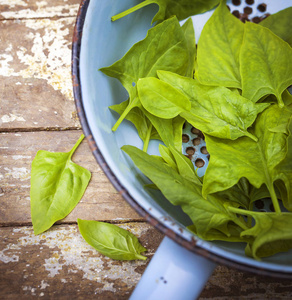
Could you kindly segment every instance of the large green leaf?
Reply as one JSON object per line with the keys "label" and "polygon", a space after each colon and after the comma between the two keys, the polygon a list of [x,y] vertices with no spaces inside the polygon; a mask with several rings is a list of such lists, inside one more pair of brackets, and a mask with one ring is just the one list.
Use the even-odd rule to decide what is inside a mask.
{"label": "large green leaf", "polygon": [[281,38],[292,46],[292,28],[291,24],[292,16],[292,7],[287,8],[269,16],[262,21],[261,20],[260,25],[268,28]]}
{"label": "large green leaf", "polygon": [[246,211],[239,209],[234,208],[230,208],[231,211],[248,216],[252,216],[255,220],[255,225],[251,228],[241,232],[241,236],[243,237],[247,236],[254,237],[254,240],[247,246],[246,250],[246,254],[255,258],[257,258],[269,256],[279,252],[283,252],[287,251],[292,248],[292,219],[290,213],[283,213],[279,214],[275,213],[269,213]]}
{"label": "large green leaf", "polygon": [[182,112],[191,110],[191,105],[190,101],[187,96],[186,96],[178,90],[174,88],[170,85],[156,78],[152,77],[147,78],[139,79],[137,85],[138,92],[139,98],[143,106],[147,111],[156,116],[160,118],[167,119],[173,118]]}
{"label": "large green leaf", "polygon": [[246,22],[245,25],[245,32],[240,54],[240,69],[242,81],[242,95],[247,98],[255,102],[256,102],[263,96],[271,94],[275,95],[278,101],[279,106],[283,108],[284,104],[281,95],[285,89],[292,84],[292,48],[285,42],[268,29],[257,24]]}
{"label": "large green leaf", "polygon": [[234,236],[231,235],[229,231],[229,223],[235,224],[242,229],[247,229],[245,222],[237,217],[236,214],[228,212],[227,207],[232,204],[226,201],[224,202],[214,196],[210,196],[207,200],[202,197],[201,189],[201,185],[189,180],[180,174],[170,166],[153,156],[151,156],[135,147],[127,145],[129,146],[123,146],[122,148],[131,158],[137,167],[156,185],[170,202],[175,205],[180,205],[185,213],[187,213],[196,226],[196,232],[200,237],[204,237],[210,230],[217,229],[226,241],[230,236],[234,241]]}
{"label": "large green leaf", "polygon": [[[256,140],[256,138],[246,130],[251,126],[255,120],[258,113],[262,112],[270,104],[264,103],[255,105],[253,102],[224,87],[216,87],[204,86],[194,79],[183,77],[173,73],[163,71],[159,71],[158,74],[159,78],[188,96],[191,101],[191,110],[179,114],[195,127],[210,135],[222,138],[235,139],[241,136],[247,136]],[[168,97],[167,93],[164,97]]]}
{"label": "large green leaf", "polygon": [[223,140],[210,136],[206,135],[206,144],[211,157],[204,177],[203,192],[205,196],[208,194],[213,193],[227,189],[234,185],[243,177],[247,178],[252,185],[259,189],[264,183],[270,192],[276,212],[280,210],[276,195],[274,189],[273,183],[277,176],[275,168],[285,157],[286,153],[286,144],[287,134],[280,132],[274,132],[270,130],[284,123],[288,123],[291,113],[285,108],[281,109],[276,105],[272,105],[260,114],[255,124],[254,135],[258,138],[257,142],[249,138],[243,137],[233,141],[229,140]]}
{"label": "large green leaf", "polygon": [[99,252],[104,255],[110,258],[117,260],[135,260],[137,259],[146,260],[147,258],[139,253],[141,253],[147,250],[139,242],[136,236],[128,231],[113,224],[95,221],[91,221],[78,219],[78,226],[81,234],[87,243],[93,247]]}
{"label": "large green leaf", "polygon": [[226,6],[225,1],[222,1],[205,25],[203,29],[198,43],[197,56],[197,67],[195,75],[200,82],[207,85],[221,86],[237,88],[241,88],[241,81],[239,67],[239,58],[240,48],[243,38],[244,24],[232,15]]}
{"label": "large green leaf", "polygon": [[31,214],[34,232],[36,234],[42,233],[48,229],[57,221],[67,216],[77,204],[81,198],[86,188],[91,177],[91,173],[84,168],[72,162],[71,158],[74,152],[85,136],[82,135],[70,152],[64,153],[58,152],[54,153],[42,150],[38,151],[32,163],[31,174],[31,187],[30,191],[31,205]]}
{"label": "large green leaf", "polygon": [[119,125],[131,109],[141,104],[137,92],[137,82],[140,78],[149,77],[156,77],[157,70],[168,70],[183,75],[187,73],[189,69],[189,55],[187,42],[183,31],[176,17],[173,17],[148,30],[146,38],[133,45],[131,49],[119,60],[109,67],[101,68],[100,70],[107,75],[116,78],[121,82],[128,92],[129,96],[129,104],[122,114],[112,130],[116,130]]}
{"label": "large green leaf", "polygon": [[156,22],[160,22],[174,15],[176,15],[179,20],[187,19],[190,16],[203,13],[211,9],[218,4],[220,0],[182,0],[178,1],[174,0],[145,0],[133,7],[112,17],[112,21],[115,21],[135,11],[151,4],[157,4],[159,7],[159,9],[152,21],[152,23]]}

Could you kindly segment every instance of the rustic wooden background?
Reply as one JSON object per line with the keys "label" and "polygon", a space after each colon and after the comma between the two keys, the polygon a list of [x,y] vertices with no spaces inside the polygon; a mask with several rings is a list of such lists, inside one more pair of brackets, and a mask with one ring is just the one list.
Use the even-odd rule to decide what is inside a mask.
{"label": "rustic wooden background", "polygon": [[[76,142],[82,131],[77,117],[72,93],[71,78],[71,38],[80,0],[0,0],[0,169],[0,299],[32,299],[36,298],[53,299],[127,299],[140,278],[163,236],[149,225],[129,206],[113,188],[95,161],[85,140],[81,145],[72,159],[92,172],[92,179],[82,200],[71,214],[44,234],[34,236],[31,225],[30,210],[30,165],[37,151],[41,149],[51,151],[68,151]],[[261,277],[218,266],[201,295],[200,299],[292,299],[292,283],[288,281]],[[77,218],[112,222],[134,233],[148,250],[148,261],[121,262],[111,260],[99,254],[83,240],[78,231],[76,223]]]}

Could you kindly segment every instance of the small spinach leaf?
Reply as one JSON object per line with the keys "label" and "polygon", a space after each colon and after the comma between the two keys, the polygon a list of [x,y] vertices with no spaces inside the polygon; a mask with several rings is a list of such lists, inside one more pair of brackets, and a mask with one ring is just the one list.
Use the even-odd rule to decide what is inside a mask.
{"label": "small spinach leaf", "polygon": [[34,233],[39,234],[47,230],[57,221],[67,216],[77,204],[83,195],[91,177],[91,173],[87,170],[71,161],[71,158],[76,149],[83,139],[85,135],[82,135],[70,152],[64,153],[58,152],[54,153],[42,150],[38,151],[32,163],[31,174],[31,187],[30,191],[31,205],[31,216],[33,225]]}
{"label": "small spinach leaf", "polygon": [[81,234],[87,243],[93,247],[99,252],[104,255],[112,259],[119,260],[134,260],[139,259],[144,260],[148,259],[144,256],[140,254],[147,250],[139,242],[136,236],[131,233],[130,232],[115,225],[107,223],[95,221],[91,221],[78,219],[78,226]]}
{"label": "small spinach leaf", "polygon": [[242,81],[242,95],[256,103],[261,97],[271,94],[276,96],[279,106],[283,108],[284,104],[281,95],[285,89],[292,84],[292,62],[291,58],[292,54],[292,48],[285,42],[268,29],[257,24],[246,22],[243,42],[240,54],[240,70]]}
{"label": "small spinach leaf", "polygon": [[174,88],[170,85],[156,78],[152,77],[147,78],[139,79],[137,85],[138,92],[139,98],[143,106],[147,111],[156,116],[160,118],[167,119],[174,118],[180,113],[184,111],[189,111],[191,108],[191,104],[187,96],[186,96],[178,90]]}

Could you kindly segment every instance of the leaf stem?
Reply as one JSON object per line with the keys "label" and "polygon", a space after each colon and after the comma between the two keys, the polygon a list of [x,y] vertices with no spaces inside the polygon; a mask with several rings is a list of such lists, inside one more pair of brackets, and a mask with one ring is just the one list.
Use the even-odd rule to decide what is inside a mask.
{"label": "leaf stem", "polygon": [[125,118],[132,108],[136,106],[136,99],[138,98],[136,98],[131,102],[130,102],[126,108],[120,116],[116,123],[115,124],[112,128],[112,131],[116,131],[119,126],[121,123]]}
{"label": "leaf stem", "polygon": [[244,230],[246,230],[250,228],[238,218],[234,220],[233,220],[236,224]]}
{"label": "leaf stem", "polygon": [[135,254],[135,257],[136,255],[137,259],[145,260],[148,258],[144,256],[139,254]]}
{"label": "leaf stem", "polygon": [[227,208],[229,209],[228,210],[234,213],[237,213],[238,214],[247,216],[250,215],[248,210],[238,208],[231,206]]}
{"label": "leaf stem", "polygon": [[270,193],[271,199],[276,213],[281,213],[281,209],[280,208],[278,199],[276,194],[275,191],[273,183],[269,185],[268,189]]}
{"label": "leaf stem", "polygon": [[111,21],[115,21],[128,15],[131,13],[136,11],[154,2],[153,0],[146,0],[142,2],[122,12],[111,17]]}
{"label": "leaf stem", "polygon": [[77,148],[80,144],[84,138],[85,137],[84,134],[82,134],[77,141],[73,147],[70,152],[69,159],[71,159],[72,155],[73,155]]}
{"label": "leaf stem", "polygon": [[253,141],[258,142],[258,138],[252,134],[247,131],[246,130],[245,135],[253,140]]}
{"label": "leaf stem", "polygon": [[146,152],[147,152],[148,147],[151,135],[153,124],[152,126],[151,122],[148,128],[146,136],[143,147],[143,151]]}

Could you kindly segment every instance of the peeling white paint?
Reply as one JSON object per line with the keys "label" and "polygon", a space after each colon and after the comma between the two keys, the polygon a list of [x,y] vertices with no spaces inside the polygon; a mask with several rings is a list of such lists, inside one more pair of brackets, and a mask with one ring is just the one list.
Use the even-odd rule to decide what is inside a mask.
{"label": "peeling white paint", "polygon": [[[42,246],[38,248],[49,247],[52,251],[50,257],[45,259],[42,265],[48,273],[48,277],[56,277],[64,267],[71,273],[83,272],[83,278],[92,281],[104,283],[103,289],[97,289],[96,294],[106,291],[117,292],[112,281],[118,279],[127,283],[128,286],[135,286],[140,278],[140,275],[134,270],[139,266],[144,265],[145,261],[136,261],[134,265],[131,261],[125,261],[121,264],[116,265],[114,261],[98,254],[91,246],[86,243],[78,232],[75,225],[69,226],[57,226],[42,234],[35,236],[31,227],[26,227],[14,228],[12,232],[24,235],[17,240],[15,244],[8,244],[7,249],[15,248],[15,251],[11,253],[11,257],[6,253],[6,260],[12,259],[12,255],[16,255],[20,256],[23,251],[23,247],[34,245],[37,246]],[[135,226],[135,233],[139,238],[148,228],[148,226]],[[45,289],[48,285],[44,280],[38,286],[41,290]],[[133,232],[133,228],[125,224],[120,226]],[[66,279],[60,278],[61,282],[66,283]],[[107,267],[104,271],[104,264],[106,261]]]}
{"label": "peeling white paint", "polygon": [[[16,11],[10,10],[0,12],[0,13],[3,17],[7,19],[11,18],[15,19],[20,18],[24,19],[27,18],[39,18],[62,17],[67,17],[74,16],[77,14],[79,6],[78,4],[68,4],[56,6],[49,6],[47,2],[45,1],[38,1],[40,2],[36,2],[37,6],[38,6],[36,10],[28,9],[20,9]],[[6,2],[6,4],[10,6],[10,1],[12,0],[2,0],[2,2]],[[11,8],[15,6],[15,5],[11,7]]]}
{"label": "peeling white paint", "polygon": [[18,179],[22,181],[30,179],[30,170],[24,167],[14,167],[11,169],[7,167],[4,167],[4,170],[7,172],[3,175],[7,178],[8,177],[13,177],[14,179]]}
{"label": "peeling white paint", "polygon": [[8,5],[10,9],[15,7],[16,6],[27,6],[27,3],[25,1],[21,0],[0,0],[0,5]]}
{"label": "peeling white paint", "polygon": [[[63,27],[67,25],[73,25],[75,20],[74,18],[65,18],[67,19],[55,20],[44,19],[40,20],[25,20],[25,26],[37,32],[31,31],[28,37],[32,42],[32,46],[31,50],[32,54],[28,54],[26,49],[21,49],[16,53],[22,64],[29,66],[27,68],[20,71],[18,74],[24,78],[35,78],[44,79],[56,90],[60,90],[68,99],[73,100],[71,74],[71,52],[70,48],[71,40],[69,41],[65,38],[69,33],[69,29]],[[37,30],[44,30],[46,34],[42,35]]]}
{"label": "peeling white paint", "polygon": [[24,122],[26,121],[23,117],[14,115],[14,114],[9,113],[9,115],[3,115],[1,118],[1,119],[3,123],[7,123],[16,121],[20,122]]}
{"label": "peeling white paint", "polygon": [[[67,26],[74,27],[75,17],[69,17],[62,19],[55,20],[47,19],[29,19],[21,21],[25,26],[31,30],[26,37],[27,41],[31,41],[31,48],[27,49],[20,44],[16,49],[12,49],[11,43],[7,46],[3,53],[0,54],[0,76],[8,77],[13,76],[23,77],[27,79],[32,78],[43,79],[47,81],[55,90],[59,90],[68,100],[74,100],[73,96],[71,74],[71,36],[68,40],[69,30]],[[18,67],[23,66],[23,68],[17,71],[14,70],[12,65],[13,61],[13,54],[16,54],[21,63]],[[1,118],[3,123],[14,121],[15,119],[11,120],[12,116],[6,115]],[[39,8],[48,11],[44,1],[38,2]],[[32,85],[32,83],[23,83],[26,85]],[[59,8],[65,9],[66,5]],[[17,85],[21,84],[18,80]],[[25,121],[22,117],[21,121]]]}
{"label": "peeling white paint", "polygon": [[43,280],[41,282],[40,289],[45,289],[49,286],[51,286]]}
{"label": "peeling white paint", "polygon": [[1,53],[3,54],[0,54],[0,75],[3,76],[11,76],[15,75],[14,69],[13,69],[9,66],[10,64],[13,60],[13,56],[9,54],[5,53]]}
{"label": "peeling white paint", "polygon": [[12,159],[14,160],[25,159],[29,159],[32,157],[28,155],[12,155]]}

